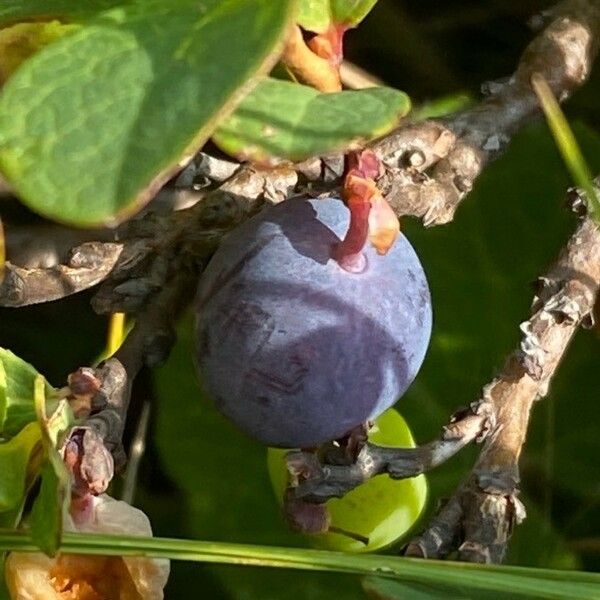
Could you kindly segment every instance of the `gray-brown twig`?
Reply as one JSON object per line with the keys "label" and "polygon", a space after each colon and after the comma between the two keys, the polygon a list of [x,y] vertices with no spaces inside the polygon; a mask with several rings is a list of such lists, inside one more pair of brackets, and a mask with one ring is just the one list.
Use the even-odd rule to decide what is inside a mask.
{"label": "gray-brown twig", "polygon": [[105,279],[116,265],[122,250],[122,245],[117,243],[89,242],[74,248],[67,264],[61,264],[48,268],[29,268],[19,267],[7,261],[4,267],[4,278],[0,285],[0,306],[17,307],[56,300],[96,285]]}
{"label": "gray-brown twig", "polygon": [[483,439],[493,425],[493,413],[488,403],[484,401],[473,403],[469,409],[455,414],[444,428],[440,438],[424,445],[413,448],[387,448],[366,441],[353,462],[345,465],[329,464],[322,464],[316,454],[305,452],[290,452],[287,457],[288,468],[296,485],[293,488],[293,498],[309,502],[323,502],[333,497],[342,497],[348,492],[376,475],[386,474],[395,479],[409,478],[428,471],[443,463],[472,441]]}
{"label": "gray-brown twig", "polygon": [[142,311],[138,314],[134,327],[115,354],[94,370],[93,375],[98,382],[91,399],[92,411],[85,424],[74,429],[69,438],[77,446],[72,450],[80,453],[78,480],[84,492],[90,491],[97,493],[103,492],[113,476],[113,457],[118,469],[123,466],[125,459],[122,446],[122,441],[133,382],[143,366],[155,367],[166,359],[176,338],[174,327],[178,315],[193,295],[199,274],[198,265],[181,265],[180,270],[159,293],[155,294]]}
{"label": "gray-brown twig", "polygon": [[521,325],[523,335],[519,348],[508,358],[502,371],[483,391],[483,399],[493,407],[496,425],[487,437],[472,474],[422,535],[409,545],[408,554],[429,557],[442,557],[456,548],[461,559],[476,562],[501,562],[513,527],[525,514],[518,498],[519,473],[518,462],[525,440],[531,410],[536,400],[546,395],[550,381],[579,325],[592,326],[594,304],[600,285],[600,229],[590,218],[585,217],[552,267],[539,281],[530,319]]}
{"label": "gray-brown twig", "polygon": [[559,4],[547,13],[550,23],[528,46],[522,56],[515,73],[504,81],[486,84],[488,96],[484,101],[470,109],[439,121],[432,120],[401,128],[395,133],[374,144],[374,149],[389,169],[381,186],[398,215],[412,215],[422,218],[425,225],[435,225],[449,222],[486,164],[505,149],[513,136],[526,122],[539,113],[539,104],[530,84],[532,73],[539,73],[547,80],[556,97],[563,101],[588,78],[597,49],[600,32],[600,3],[588,0],[568,0]]}

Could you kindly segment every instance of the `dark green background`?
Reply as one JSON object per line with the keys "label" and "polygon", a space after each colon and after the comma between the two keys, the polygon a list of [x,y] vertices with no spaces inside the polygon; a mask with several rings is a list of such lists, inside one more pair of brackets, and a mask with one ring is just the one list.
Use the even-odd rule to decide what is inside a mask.
{"label": "dark green background", "polygon": [[[433,438],[454,408],[474,400],[519,340],[518,324],[527,318],[533,281],[553,259],[575,225],[562,200],[569,181],[545,125],[539,121],[517,136],[507,153],[483,174],[451,225],[428,230],[407,219],[401,225],[421,257],[430,281],[435,315],[433,339],[422,373],[398,406],[421,443]],[[149,398],[154,402],[148,448],[141,470],[136,502],[149,513],[157,534],[218,540],[297,545],[304,541],[285,530],[267,481],[264,449],[236,432],[199,395],[189,349],[190,319],[183,321],[181,340],[167,365],[153,375],[145,373],[135,389],[134,406]],[[597,431],[599,330],[579,332],[562,365],[548,397],[536,407],[522,463],[523,497],[530,517],[516,532],[508,560],[513,564],[596,569],[600,566],[600,480],[597,463],[600,447]],[[549,3],[528,1],[412,2],[382,0],[358,31],[348,34],[348,56],[420,102],[465,92],[477,99],[481,82],[509,75],[531,34],[526,25],[527,18]],[[94,359],[104,342],[106,323],[88,308],[89,293],[59,303],[21,310],[0,310],[0,343],[34,364],[57,385],[62,385],[68,372]],[[287,597],[303,600],[363,597],[358,581],[352,577],[228,567],[216,568],[175,563],[166,598],[277,599]],[[600,117],[600,76],[597,70],[591,81],[567,106],[567,112],[594,172],[600,171],[600,139],[597,128]],[[432,489],[429,513],[435,510],[435,501],[449,495],[474,461],[474,449],[466,451],[428,476]]]}

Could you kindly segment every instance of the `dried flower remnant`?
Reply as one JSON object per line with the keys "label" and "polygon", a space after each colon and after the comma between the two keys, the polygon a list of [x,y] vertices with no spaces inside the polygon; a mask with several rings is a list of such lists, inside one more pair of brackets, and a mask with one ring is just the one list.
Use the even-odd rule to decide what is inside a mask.
{"label": "dried flower remnant", "polygon": [[385,255],[395,242],[400,230],[399,220],[378,188],[375,180],[379,177],[380,161],[373,151],[368,149],[348,155],[348,166],[344,181],[342,195],[350,211],[351,217],[349,230],[344,239],[334,250],[334,257],[344,269],[356,273],[361,272],[366,266],[363,250],[367,240],[374,246],[378,254]]}
{"label": "dried flower remnant", "polygon": [[[52,559],[41,553],[11,553],[6,560],[6,579],[12,600],[161,600],[169,572],[169,560],[141,557],[118,557],[64,554]],[[74,520],[67,519],[65,529],[71,531],[110,534],[152,536],[149,520],[143,512],[121,501],[117,501],[107,495],[89,496],[89,505],[84,508],[78,502],[76,511],[85,511],[85,520],[78,514],[73,515]]]}

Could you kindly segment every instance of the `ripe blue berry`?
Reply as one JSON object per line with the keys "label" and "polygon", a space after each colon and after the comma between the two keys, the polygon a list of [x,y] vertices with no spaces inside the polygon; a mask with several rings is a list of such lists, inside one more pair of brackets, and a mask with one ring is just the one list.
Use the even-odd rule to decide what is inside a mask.
{"label": "ripe blue berry", "polygon": [[197,361],[202,381],[220,411],[250,435],[270,446],[308,448],[339,438],[358,425],[383,413],[404,393],[420,369],[429,341],[432,316],[429,290],[421,264],[405,236],[401,235],[387,255],[380,255],[370,246],[364,248],[365,266],[361,273],[347,272],[331,256],[349,227],[349,211],[341,200],[291,199],[262,212],[229,235],[211,260],[201,280],[197,301]]}

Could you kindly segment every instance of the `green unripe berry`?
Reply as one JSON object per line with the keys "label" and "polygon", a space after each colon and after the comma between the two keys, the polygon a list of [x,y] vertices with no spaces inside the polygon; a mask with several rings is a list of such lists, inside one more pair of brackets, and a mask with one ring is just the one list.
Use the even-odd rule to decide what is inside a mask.
{"label": "green unripe berry", "polygon": [[[326,503],[330,513],[332,527],[339,531],[346,531],[369,539],[367,544],[340,533],[329,532],[310,536],[311,542],[317,547],[325,549],[352,552],[374,551],[388,546],[400,539],[409,531],[418,519],[425,505],[427,497],[427,483],[424,475],[404,480],[393,480],[387,476],[381,475],[368,481],[339,499],[331,499]],[[415,443],[408,425],[401,415],[393,409],[388,409],[376,421],[369,433],[369,440],[377,445],[408,448],[414,447]],[[285,458],[287,450],[268,448],[268,468],[274,492],[281,504],[288,480]]]}

